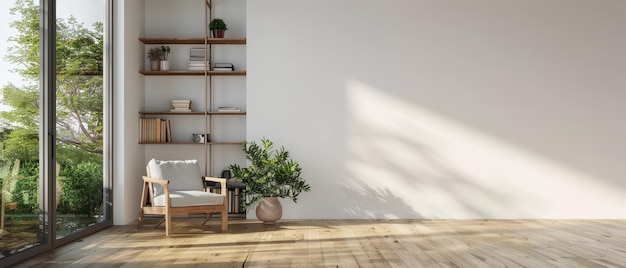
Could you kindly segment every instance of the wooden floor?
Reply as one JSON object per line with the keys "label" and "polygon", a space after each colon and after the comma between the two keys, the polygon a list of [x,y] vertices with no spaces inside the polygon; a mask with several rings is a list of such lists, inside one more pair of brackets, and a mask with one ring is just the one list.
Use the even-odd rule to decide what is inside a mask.
{"label": "wooden floor", "polygon": [[202,218],[175,218],[174,236],[164,237],[164,227],[154,229],[157,219],[147,219],[143,228],[138,231],[134,225],[115,226],[53,251],[21,263],[17,267],[153,267],[157,266],[178,267],[626,267],[626,220],[386,220],[284,220],[273,226],[264,226],[260,222],[248,220],[231,220],[228,232],[219,233],[219,220],[212,220],[205,226],[201,226]]}

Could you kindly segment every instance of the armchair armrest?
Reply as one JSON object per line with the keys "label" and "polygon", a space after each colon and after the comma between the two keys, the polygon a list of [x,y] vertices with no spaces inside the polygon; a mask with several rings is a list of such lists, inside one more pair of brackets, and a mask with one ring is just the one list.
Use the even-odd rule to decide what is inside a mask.
{"label": "armchair armrest", "polygon": [[220,183],[220,189],[221,189],[220,193],[225,196],[227,192],[226,187],[227,179],[223,178],[209,177],[204,177],[204,181],[215,182]]}
{"label": "armchair armrest", "polygon": [[160,184],[164,186],[169,184],[169,180],[160,179],[148,177],[146,176],[141,177],[143,178],[144,182],[147,182]]}

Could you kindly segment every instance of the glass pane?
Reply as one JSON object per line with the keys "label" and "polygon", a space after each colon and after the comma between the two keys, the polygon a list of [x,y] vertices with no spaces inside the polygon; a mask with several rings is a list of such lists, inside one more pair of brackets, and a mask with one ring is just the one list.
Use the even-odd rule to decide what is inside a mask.
{"label": "glass pane", "polygon": [[0,170],[1,196],[0,259],[44,243],[45,239],[44,224],[39,199],[40,178],[39,173],[39,140],[40,126],[39,91],[40,73],[39,22],[40,18],[38,1],[12,0],[2,0],[0,4],[0,87]]}
{"label": "glass pane", "polygon": [[56,237],[60,238],[103,221],[103,130],[103,88],[103,25],[106,9],[104,0],[57,0],[57,65],[56,94],[57,164],[58,170],[56,200],[57,206]]}

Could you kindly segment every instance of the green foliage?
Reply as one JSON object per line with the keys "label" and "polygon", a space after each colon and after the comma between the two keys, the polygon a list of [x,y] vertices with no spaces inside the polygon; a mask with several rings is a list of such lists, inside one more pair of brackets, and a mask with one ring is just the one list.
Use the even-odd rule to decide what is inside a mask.
{"label": "green foliage", "polygon": [[163,60],[167,61],[168,60],[168,56],[171,50],[169,46],[161,46],[162,57],[162,61]]}
{"label": "green foliage", "polygon": [[[102,164],[95,162],[82,162],[75,165],[62,165],[60,171],[61,199],[56,210],[60,214],[77,214],[95,216],[101,214],[103,195],[103,185]],[[17,208],[10,213],[17,214],[37,214],[39,209],[38,203],[39,187],[39,165],[38,161],[22,161],[19,171],[20,179],[16,180],[14,189],[11,189],[10,196],[13,201],[18,203]],[[8,173],[9,166],[2,168],[8,171],[1,174]],[[1,177],[3,183],[5,177]]]}
{"label": "green foliage", "polygon": [[276,150],[273,148],[273,144],[270,140],[263,138],[260,145],[255,142],[243,142],[243,150],[246,155],[246,158],[252,162],[250,166],[246,167],[241,167],[236,164],[229,165],[232,170],[234,177],[241,180],[246,186],[245,196],[246,201],[244,205],[246,207],[253,205],[263,197],[271,197],[290,198],[296,203],[298,195],[303,191],[307,192],[310,191],[310,187],[301,176],[301,169],[298,163],[290,159],[288,151],[283,147]]}
{"label": "green foliage", "polygon": [[228,30],[227,26],[223,19],[218,18],[214,18],[209,24],[209,29],[212,30]]}
{"label": "green foliage", "polygon": [[62,189],[61,196],[61,200],[58,206],[57,210],[59,214],[81,214],[93,216],[97,214],[101,209],[103,197],[103,182],[102,167],[100,163],[87,162],[83,162],[73,166],[62,166],[60,175]]}
{"label": "green foliage", "polygon": [[39,165],[38,161],[21,161],[18,175],[22,177],[15,182],[15,188],[11,192],[12,201],[17,202],[18,204],[16,209],[11,213],[20,214],[37,214],[39,210],[38,202],[39,188]]}
{"label": "green foliage", "polygon": [[[81,23],[77,22],[75,18],[57,19],[56,80],[56,118],[57,140],[62,144],[80,151],[86,151],[102,155],[103,137],[103,87],[102,68],[104,43],[102,23],[95,23],[90,30]],[[13,130],[7,137],[3,154],[4,159],[14,159],[33,160],[38,154],[38,142],[40,105],[39,101],[40,57],[39,8],[32,0],[18,0],[9,12],[21,19],[8,24],[17,30],[17,34],[10,36],[7,41],[13,44],[5,54],[4,59],[18,67],[11,70],[22,78],[25,85],[20,87],[10,84],[1,87],[2,103],[12,108],[8,111],[0,112],[1,128]]]}

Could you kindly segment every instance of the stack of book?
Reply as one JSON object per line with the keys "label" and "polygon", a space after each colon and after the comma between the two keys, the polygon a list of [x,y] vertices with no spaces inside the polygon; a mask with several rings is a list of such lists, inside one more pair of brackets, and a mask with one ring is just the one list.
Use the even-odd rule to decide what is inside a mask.
{"label": "stack of book", "polygon": [[190,55],[188,63],[188,70],[198,70],[202,71],[208,69],[206,68],[211,65],[206,60],[206,55],[205,48],[190,48]]}
{"label": "stack of book", "polygon": [[234,71],[234,67],[232,63],[215,63],[213,70],[216,71]]}
{"label": "stack of book", "polygon": [[240,109],[239,109],[235,107],[231,107],[222,106],[218,107],[218,112],[240,112]]}
{"label": "stack of book", "polygon": [[170,124],[170,120],[163,119],[159,118],[140,118],[139,125],[139,143],[171,143],[172,141]]}
{"label": "stack of book", "polygon": [[174,112],[191,112],[191,100],[172,100],[172,106],[173,108],[169,111]]}

